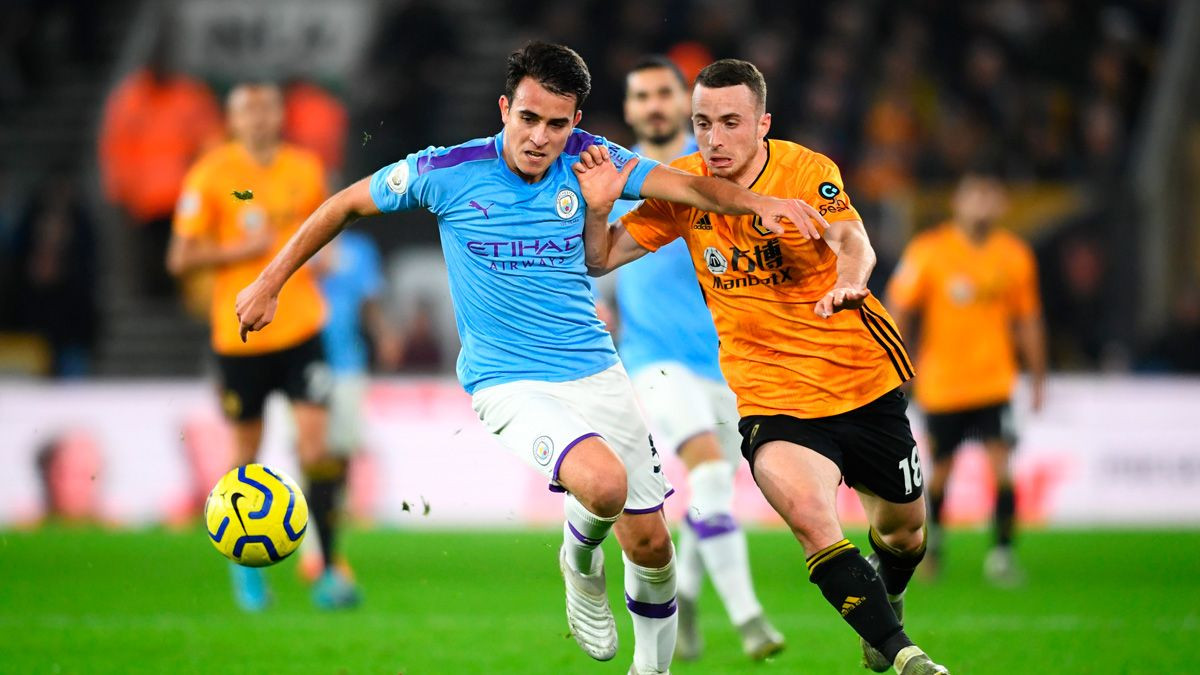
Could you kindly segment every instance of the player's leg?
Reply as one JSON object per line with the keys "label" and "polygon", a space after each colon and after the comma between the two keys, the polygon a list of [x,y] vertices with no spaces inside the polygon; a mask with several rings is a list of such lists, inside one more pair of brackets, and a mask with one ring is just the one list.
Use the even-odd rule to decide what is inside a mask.
{"label": "player's leg", "polygon": [[[887,600],[898,622],[903,626],[905,594],[909,581],[926,554],[926,506],[923,494],[925,481],[919,456],[906,413],[907,399],[897,389],[868,404],[841,416],[837,439],[848,450],[844,466],[847,483],[857,491],[870,524],[869,541],[873,552],[868,560],[878,572],[887,593]],[[893,667],[900,673],[906,667],[915,672],[945,672],[913,644],[896,654],[890,654],[865,638],[862,642],[864,666],[882,673]]]}
{"label": "player's leg", "polygon": [[566,590],[566,613],[571,633],[584,652],[598,660],[610,660],[617,652],[617,633],[606,590],[603,554],[599,547],[619,517],[626,502],[627,481],[624,464],[605,439],[596,432],[593,425],[581,417],[572,401],[572,383],[521,381],[492,386],[474,392],[471,402],[482,423],[505,447],[546,477],[552,491],[567,493],[564,500],[565,516],[563,542],[558,555]]}
{"label": "player's leg", "polygon": [[676,584],[672,542],[661,507],[647,513],[626,512],[620,519],[614,530],[623,552],[626,604],[633,623],[635,638],[635,650],[631,672],[641,674],[669,672],[675,646],[678,620]]}
{"label": "player's leg", "polygon": [[923,573],[932,578],[939,573],[942,561],[942,549],[945,537],[942,525],[946,488],[958,447],[962,444],[966,434],[964,413],[950,412],[926,415],[926,428],[933,462],[932,471],[926,471],[924,476],[926,481],[928,517],[927,531],[928,537],[928,550]]}
{"label": "player's leg", "polygon": [[281,387],[290,400],[296,427],[296,451],[307,485],[306,494],[311,520],[318,534],[324,570],[313,591],[314,602],[323,609],[351,607],[359,604],[360,596],[353,582],[335,566],[335,552],[339,544],[340,512],[347,471],[347,459],[331,453],[328,441],[329,407],[333,389],[333,375],[325,361],[321,338],[317,336],[278,354],[277,364],[280,370]]}
{"label": "player's leg", "polygon": [[[260,447],[263,431],[263,410],[268,391],[266,372],[267,356],[240,357],[227,357],[217,356],[221,408],[232,427],[234,443],[233,466],[240,466],[255,462]],[[244,610],[253,612],[262,611],[271,603],[271,596],[262,570],[230,563],[230,569],[236,603]]]}
{"label": "player's leg", "polygon": [[1019,585],[1023,580],[1022,572],[1017,564],[1013,549],[1016,511],[1014,483],[1011,468],[1012,450],[1015,444],[1015,434],[1010,405],[1005,404],[985,410],[982,414],[980,422],[985,448],[996,486],[996,495],[994,511],[994,526],[995,544],[985,560],[985,575],[994,583],[1004,586]]}

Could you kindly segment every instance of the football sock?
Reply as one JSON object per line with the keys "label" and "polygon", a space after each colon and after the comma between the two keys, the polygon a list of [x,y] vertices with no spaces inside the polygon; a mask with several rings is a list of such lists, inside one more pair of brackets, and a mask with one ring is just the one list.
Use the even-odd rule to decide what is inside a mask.
{"label": "football sock", "polygon": [[926,548],[924,539],[919,550],[913,553],[906,553],[893,549],[883,542],[874,530],[870,528],[869,533],[870,544],[879,561],[879,574],[890,597],[900,596],[905,590],[917,567],[925,556]]}
{"label": "football sock", "polygon": [[595,551],[610,531],[619,516],[605,518],[592,513],[581,504],[574,496],[567,494],[564,500],[564,508],[566,519],[564,525],[564,545],[567,563],[577,572],[593,574]]}
{"label": "football sock", "polygon": [[324,565],[327,570],[333,567],[339,522],[338,511],[339,501],[346,477],[346,461],[341,458],[329,457],[304,469],[308,484],[307,498],[311,519],[319,533],[319,542]]}
{"label": "football sock", "polygon": [[739,527],[732,514],[734,467],[723,461],[713,461],[697,465],[688,476],[692,497],[686,521],[687,526],[695,536],[699,556],[734,625],[740,625],[762,614],[762,608],[755,594],[751,578],[745,534]]}
{"label": "football sock", "polygon": [[627,608],[632,618],[635,642],[633,663],[638,671],[669,671],[676,640],[678,619],[674,559],[662,568],[641,567],[623,555],[625,572],[624,579]]}
{"label": "football sock", "polygon": [[811,582],[818,586],[826,599],[851,627],[864,639],[883,654],[888,661],[893,661],[900,650],[914,644],[904,632],[889,603],[884,583],[871,565],[848,540],[844,539],[815,553],[806,560]]}
{"label": "football sock", "polygon": [[1000,485],[998,489],[995,508],[995,532],[997,547],[1009,547],[1012,543],[1014,530],[1015,512],[1015,496],[1013,487],[1010,483]]}
{"label": "football sock", "polygon": [[680,529],[677,537],[676,566],[677,588],[679,596],[693,601],[700,595],[704,573],[704,564],[699,551],[697,535],[686,521]]}

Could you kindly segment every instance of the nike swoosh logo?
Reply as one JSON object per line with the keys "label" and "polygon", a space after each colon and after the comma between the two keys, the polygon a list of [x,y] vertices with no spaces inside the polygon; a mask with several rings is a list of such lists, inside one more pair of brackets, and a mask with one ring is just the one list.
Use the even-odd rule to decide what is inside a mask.
{"label": "nike swoosh logo", "polygon": [[242,515],[238,506],[238,501],[246,496],[239,492],[234,492],[230,499],[231,505],[240,524],[244,532],[248,534],[248,532],[245,527]]}

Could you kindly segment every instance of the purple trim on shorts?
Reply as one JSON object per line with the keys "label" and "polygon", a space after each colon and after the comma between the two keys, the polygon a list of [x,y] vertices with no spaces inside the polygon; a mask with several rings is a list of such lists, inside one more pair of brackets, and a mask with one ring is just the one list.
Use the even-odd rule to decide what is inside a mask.
{"label": "purple trim on shorts", "polygon": [[703,520],[693,519],[690,513],[686,516],[685,521],[701,541],[702,540],[727,534],[738,530],[738,525],[732,514],[718,514]]}
{"label": "purple trim on shorts", "polygon": [[576,529],[573,524],[568,521],[567,522],[570,532],[582,543],[589,546],[598,546],[603,542],[604,538],[595,539],[585,536]]}
{"label": "purple trim on shorts", "polygon": [[586,439],[592,437],[602,437],[599,433],[593,432],[589,432],[570,442],[559,456],[555,463],[551,476],[552,480],[549,486],[549,490],[553,492],[566,492],[565,488],[556,485],[562,461],[570,450],[574,448],[577,444]]}
{"label": "purple trim on shorts", "polygon": [[646,514],[661,510],[664,506],[665,500],[675,493],[675,491],[673,487],[663,496],[663,502],[653,507],[642,509],[632,509],[628,508],[624,509],[624,513],[637,515],[642,514]]}
{"label": "purple trim on shorts", "polygon": [[498,157],[498,155],[493,138],[488,138],[488,142],[477,145],[458,146],[441,155],[431,155],[418,164],[418,175],[423,175],[429,171],[439,169],[453,167],[463,163],[485,159],[490,159]]}
{"label": "purple trim on shorts", "polygon": [[634,599],[626,593],[626,605],[630,612],[647,618],[658,619],[665,619],[675,614],[677,610],[677,601],[675,597],[665,603],[651,603],[638,601]]}

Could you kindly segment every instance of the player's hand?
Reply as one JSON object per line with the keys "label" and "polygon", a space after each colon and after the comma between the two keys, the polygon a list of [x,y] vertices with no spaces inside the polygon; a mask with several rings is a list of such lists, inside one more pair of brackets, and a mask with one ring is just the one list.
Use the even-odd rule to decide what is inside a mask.
{"label": "player's hand", "polygon": [[272,321],[277,308],[278,300],[278,291],[272,292],[260,277],[236,295],[235,309],[240,325],[240,335],[242,342],[246,342],[248,332],[262,330]]}
{"label": "player's hand", "polygon": [[1034,413],[1040,413],[1044,406],[1045,400],[1045,378],[1036,376],[1032,378],[1031,387],[1031,408]]}
{"label": "player's hand", "polygon": [[835,313],[844,310],[851,310],[860,308],[870,293],[869,289],[865,288],[858,289],[842,285],[831,290],[820,300],[816,304],[814,310],[817,315],[825,320]]}
{"label": "player's hand", "polygon": [[572,167],[576,174],[588,209],[607,213],[622,193],[631,168],[637,163],[637,158],[632,159],[618,172],[605,146],[593,145],[580,154],[579,161]]}
{"label": "player's hand", "polygon": [[784,234],[786,230],[785,223],[790,222],[805,240],[820,239],[823,233],[829,226],[828,222],[810,205],[799,199],[781,199],[763,196],[760,206],[754,209],[764,227],[778,235]]}

